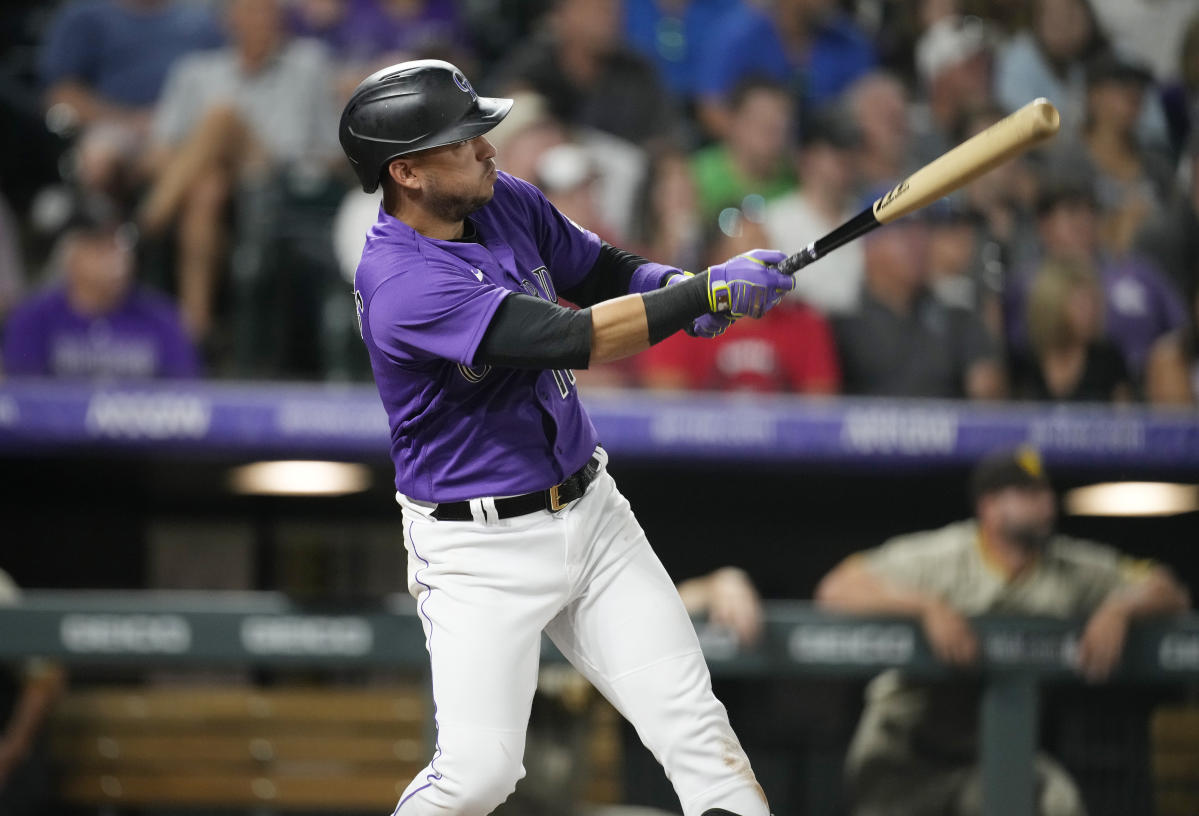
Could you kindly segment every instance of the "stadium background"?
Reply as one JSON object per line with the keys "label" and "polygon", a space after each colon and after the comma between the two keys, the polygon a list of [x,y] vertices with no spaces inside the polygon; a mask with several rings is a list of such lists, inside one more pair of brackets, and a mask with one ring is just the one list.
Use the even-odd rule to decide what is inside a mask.
{"label": "stadium background", "polygon": [[[383,430],[289,449],[284,429],[256,441],[209,423],[190,440],[137,428],[139,400],[180,393],[212,408],[229,401],[218,385],[233,381],[269,397],[275,385],[305,381],[297,400],[322,402],[341,387],[356,406],[372,398],[335,233],[352,181],[340,163],[280,162],[267,180],[235,191],[223,212],[232,251],[220,260],[212,329],[193,335],[205,382],[131,384],[83,378],[59,393],[15,375],[0,383],[0,475],[5,507],[0,565],[26,590],[275,590],[316,609],[376,609],[403,588],[403,552]],[[1058,492],[1107,480],[1199,481],[1196,402],[1161,406],[1143,374],[1132,373],[1137,406],[1026,405],[1010,410],[950,393],[884,396],[861,384],[778,380],[744,394],[733,379],[689,403],[733,423],[766,422],[760,459],[726,460],[708,431],[643,438],[622,420],[622,405],[644,422],[657,411],[642,371],[621,367],[580,381],[613,435],[614,471],[671,575],[680,580],[736,563],[771,602],[809,600],[820,577],[846,556],[902,532],[932,528],[970,515],[965,477],[983,445],[959,430],[980,422],[984,440],[1021,441],[1038,426],[1058,429],[1042,446]],[[590,134],[604,125],[591,94],[551,160],[524,159],[561,203],[601,217],[614,242],[651,252],[656,245],[636,225],[661,223],[663,213],[646,204],[656,189],[637,180],[652,157],[683,155],[703,187],[702,151],[725,146],[755,120],[729,121],[728,99],[739,84],[765,70],[790,101],[787,133],[776,149],[786,176],[806,130],[869,143],[869,124],[854,120],[852,83],[881,69],[900,79],[913,136],[897,167],[908,169],[937,141],[938,125],[929,112],[930,70],[952,71],[981,49],[989,53],[990,103],[999,108],[997,66],[1011,66],[1047,2],[779,2],[775,4],[696,3],[747,28],[780,26],[786,8],[840,15],[825,50],[779,67],[720,52],[720,38],[705,43],[705,58],[727,69],[703,87],[654,67],[670,112],[615,148],[599,149]],[[71,3],[9,3],[0,17],[0,187],[5,202],[3,313],[61,279],[54,248],[80,216],[99,208],[133,221],[152,179],[90,189],[80,174],[79,149],[86,130],[48,116],[43,57],[47,34]],[[1105,252],[1148,255],[1185,305],[1193,337],[1199,264],[1192,240],[1173,257],[1165,249],[1173,223],[1194,223],[1193,124],[1199,114],[1199,29],[1186,2],[1094,3],[1094,19],[1103,43],[1064,69],[1092,70],[1107,52],[1118,53],[1117,81],[1143,83],[1145,99],[1160,104],[1156,127],[1137,131],[1144,168],[1165,162],[1167,181],[1125,245]],[[838,765],[860,708],[861,679],[793,678],[720,679],[735,727],[745,736],[778,812],[841,813]],[[1153,710],[1194,700],[1194,684],[1080,686],[1069,682],[1045,687],[1042,741],[1078,778],[1092,813],[1150,813],[1155,802],[1149,724]],[[549,2],[469,0],[456,4],[419,3],[449,36],[370,56],[438,54],[456,59],[484,92],[527,91],[546,77],[537,64]],[[142,670],[101,666],[71,667],[72,688],[227,686],[361,688],[409,680],[392,671],[158,666]],[[1193,508],[1165,516],[1063,515],[1060,528],[1166,564],[1190,587],[1199,586],[1198,518]],[[245,495],[231,487],[232,469],[258,459],[320,458],[362,465],[360,486],[341,496]],[[691,260],[731,247],[763,224],[757,213],[775,199],[773,176],[715,206],[696,202]],[[843,424],[863,412],[878,425],[951,417],[948,443],[879,442],[855,448]],[[178,299],[178,248],[170,234],[137,242],[137,280]],[[629,801],[670,806],[664,786],[625,734],[626,763],[610,789]],[[1045,186],[1011,207],[1031,225],[1005,247],[1003,274],[1016,275],[1023,245],[1037,243],[1035,202],[1065,158],[1048,155],[1027,166]],[[980,259],[957,271],[979,292],[969,305],[981,321],[1005,292]],[[97,394],[131,393],[129,428],[108,433],[91,422]],[[715,481],[752,512],[753,523],[704,513],[702,496]],[[605,211],[604,191],[631,174],[637,206],[622,212]],[[655,5],[630,1],[618,46],[638,49],[637,26]],[[365,72],[370,60],[330,39],[339,78]],[[538,716],[551,733],[570,696],[549,694]],[[974,203],[963,197],[927,226],[933,230],[964,219]],[[1087,434],[1088,421],[1132,432],[1131,443]],[[59,406],[64,420],[41,422],[20,413],[30,405]],[[1102,182],[1102,172],[1083,163],[1061,183]],[[812,81],[812,63],[841,73],[839,88]],[[1087,152],[1085,130],[1062,133],[1075,152]],[[958,13],[986,21],[985,48],[974,41],[976,19],[960,23]],[[1128,203],[1107,197],[1100,183],[1098,204],[1107,215]],[[657,21],[659,38],[678,36],[669,13]],[[223,4],[195,1],[189,6],[220,19]],[[934,42],[937,20],[953,21],[951,33]],[[872,186],[859,179],[852,201],[867,200]],[[538,813],[536,794],[516,805]],[[816,235],[793,235],[790,251]],[[828,408],[831,426],[811,406]],[[293,27],[302,4],[289,7]]]}

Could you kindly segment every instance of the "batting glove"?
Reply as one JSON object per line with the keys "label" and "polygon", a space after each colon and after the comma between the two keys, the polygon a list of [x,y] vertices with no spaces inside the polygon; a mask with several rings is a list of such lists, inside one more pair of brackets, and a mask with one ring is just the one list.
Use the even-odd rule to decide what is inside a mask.
{"label": "batting glove", "polygon": [[[716,314],[708,313],[694,320],[692,324],[684,329],[687,334],[693,337],[712,338],[722,335],[736,320],[725,314]],[[693,277],[693,273],[683,271],[669,277],[666,282],[667,286],[677,284]]]}
{"label": "batting glove", "polygon": [[787,257],[784,253],[772,250],[756,249],[737,256],[724,263],[709,268],[709,310],[715,314],[723,314],[735,319],[746,316],[758,318],[779,303],[785,294],[794,288],[794,279],[777,271],[777,265]]}

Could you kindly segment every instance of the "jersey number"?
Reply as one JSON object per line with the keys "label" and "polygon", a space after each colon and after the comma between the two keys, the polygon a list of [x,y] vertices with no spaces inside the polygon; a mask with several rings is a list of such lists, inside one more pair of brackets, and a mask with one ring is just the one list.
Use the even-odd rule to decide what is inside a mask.
{"label": "jersey number", "polygon": [[[559,302],[546,266],[542,266],[532,271],[536,283],[532,282],[527,279],[521,281],[522,288],[531,296],[540,298],[556,304]],[[554,369],[552,373],[560,394],[563,399],[567,398],[570,393],[570,387],[576,384],[576,378],[571,369]]]}

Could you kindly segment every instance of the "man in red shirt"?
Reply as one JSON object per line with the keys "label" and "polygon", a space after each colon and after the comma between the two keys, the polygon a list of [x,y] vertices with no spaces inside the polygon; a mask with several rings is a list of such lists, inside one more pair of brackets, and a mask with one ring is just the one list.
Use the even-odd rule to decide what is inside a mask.
{"label": "man in red shirt", "polygon": [[672,389],[748,390],[759,392],[795,392],[809,394],[834,394],[840,389],[840,372],[831,332],[825,319],[812,308],[794,299],[787,299],[757,321],[741,321],[724,334],[706,343],[688,343],[685,335],[672,337],[642,353],[637,359],[640,382],[647,388]]}

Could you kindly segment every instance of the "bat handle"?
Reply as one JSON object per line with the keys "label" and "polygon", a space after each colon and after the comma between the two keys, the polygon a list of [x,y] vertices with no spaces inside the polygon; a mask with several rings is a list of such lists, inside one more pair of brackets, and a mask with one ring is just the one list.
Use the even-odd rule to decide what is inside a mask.
{"label": "bat handle", "polygon": [[777,267],[779,272],[787,275],[791,275],[819,258],[814,241],[802,249],[783,260]]}

